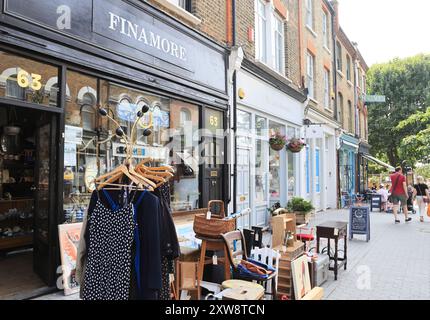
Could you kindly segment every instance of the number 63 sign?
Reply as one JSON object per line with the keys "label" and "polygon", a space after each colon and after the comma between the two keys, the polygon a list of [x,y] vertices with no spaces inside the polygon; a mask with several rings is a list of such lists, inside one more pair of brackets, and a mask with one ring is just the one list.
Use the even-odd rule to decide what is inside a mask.
{"label": "number 63 sign", "polygon": [[42,86],[41,80],[42,76],[39,74],[31,73],[31,74],[26,71],[22,69],[20,69],[17,75],[17,82],[20,87],[24,88],[28,88],[28,87],[36,91],[40,90]]}

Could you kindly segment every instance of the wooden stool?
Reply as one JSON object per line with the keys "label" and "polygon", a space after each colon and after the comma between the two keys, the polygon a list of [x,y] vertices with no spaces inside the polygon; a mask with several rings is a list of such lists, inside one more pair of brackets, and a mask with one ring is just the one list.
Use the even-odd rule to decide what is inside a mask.
{"label": "wooden stool", "polygon": [[[230,280],[230,265],[227,252],[222,238],[220,239],[206,238],[196,235],[196,238],[202,240],[200,256],[198,268],[198,278],[199,284],[203,278],[204,266],[207,264],[212,264],[213,262],[212,257],[208,258],[206,256],[206,250],[217,251],[223,251],[225,257],[217,258],[218,264],[224,264],[224,275],[225,280]],[[200,285],[199,287],[198,294],[200,299]]]}

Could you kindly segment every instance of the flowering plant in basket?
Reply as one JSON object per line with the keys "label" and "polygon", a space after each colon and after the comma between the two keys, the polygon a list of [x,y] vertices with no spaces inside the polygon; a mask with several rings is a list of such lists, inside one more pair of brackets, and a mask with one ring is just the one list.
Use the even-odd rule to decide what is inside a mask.
{"label": "flowering plant in basket", "polygon": [[287,140],[286,136],[283,135],[278,132],[276,132],[272,134],[269,140],[269,144],[272,149],[278,151],[283,149],[287,142]]}
{"label": "flowering plant in basket", "polygon": [[288,141],[287,147],[291,152],[296,153],[300,152],[306,145],[305,141],[302,139],[297,138],[293,138]]}

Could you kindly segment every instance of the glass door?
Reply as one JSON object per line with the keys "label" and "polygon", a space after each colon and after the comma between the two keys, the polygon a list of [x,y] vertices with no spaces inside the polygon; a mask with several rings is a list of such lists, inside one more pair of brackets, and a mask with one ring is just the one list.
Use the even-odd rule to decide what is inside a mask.
{"label": "glass door", "polygon": [[33,267],[35,272],[45,283],[50,284],[54,283],[55,267],[55,253],[56,247],[55,242],[57,223],[53,210],[54,202],[54,196],[52,188],[55,182],[55,144],[56,117],[46,112],[42,117],[37,127],[36,138],[36,151],[35,182],[35,205],[34,236]]}
{"label": "glass door", "polygon": [[239,146],[237,153],[237,193],[236,197],[237,207],[237,212],[241,212],[244,214],[237,220],[237,226],[239,229],[251,227],[250,213],[251,201],[250,197],[251,193],[250,186],[250,150],[247,148],[240,148]]}

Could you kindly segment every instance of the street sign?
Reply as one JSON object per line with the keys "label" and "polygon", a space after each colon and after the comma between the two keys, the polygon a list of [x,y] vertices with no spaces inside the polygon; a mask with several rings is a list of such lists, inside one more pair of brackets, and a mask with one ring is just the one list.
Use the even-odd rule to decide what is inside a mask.
{"label": "street sign", "polygon": [[386,96],[382,95],[366,95],[365,98],[365,102],[368,103],[385,103],[386,101]]}

